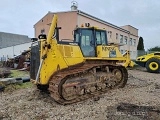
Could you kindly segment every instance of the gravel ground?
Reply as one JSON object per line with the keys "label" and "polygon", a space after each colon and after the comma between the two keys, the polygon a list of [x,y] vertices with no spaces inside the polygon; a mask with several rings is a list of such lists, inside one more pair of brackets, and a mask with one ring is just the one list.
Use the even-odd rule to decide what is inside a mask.
{"label": "gravel ground", "polygon": [[44,93],[40,93],[36,88],[36,87],[25,89],[16,90],[12,92],[0,93],[0,120],[58,120],[74,120],[78,119],[87,120],[108,120],[106,119],[116,120],[123,119],[130,120],[134,119],[138,120],[145,119],[152,120],[160,119],[160,109],[157,107],[160,106],[160,74],[149,73],[142,69],[136,69],[132,70],[128,70],[129,74],[129,79],[127,85],[123,88],[109,91],[105,94],[101,95],[99,100],[95,100],[94,98],[89,99],[85,101],[65,106],[57,104],[52,98],[50,98],[48,94]]}

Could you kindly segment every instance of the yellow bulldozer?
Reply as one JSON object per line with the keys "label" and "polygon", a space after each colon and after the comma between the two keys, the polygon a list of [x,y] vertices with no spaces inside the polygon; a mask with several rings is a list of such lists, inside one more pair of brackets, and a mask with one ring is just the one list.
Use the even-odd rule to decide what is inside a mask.
{"label": "yellow bulldozer", "polygon": [[[50,28],[49,32],[47,36],[43,34],[39,35],[39,39],[33,38],[32,41],[31,52],[30,73],[30,77],[32,82],[36,84],[38,89],[44,91],[48,90],[50,92],[50,96],[57,102],[61,104],[69,104],[81,101],[101,94],[111,89],[122,87],[126,85],[128,78],[128,73],[126,67],[128,66],[132,66],[132,63],[130,59],[129,53],[126,53],[124,57],[120,52],[117,45],[112,44],[108,44],[107,37],[107,33],[105,29],[100,29],[96,27],[90,27],[89,25],[86,27],[77,27],[74,31],[74,41],[62,41],[58,40],[58,34],[57,19],[58,19],[57,15],[54,15]],[[124,65],[116,64],[120,61],[125,61]]]}

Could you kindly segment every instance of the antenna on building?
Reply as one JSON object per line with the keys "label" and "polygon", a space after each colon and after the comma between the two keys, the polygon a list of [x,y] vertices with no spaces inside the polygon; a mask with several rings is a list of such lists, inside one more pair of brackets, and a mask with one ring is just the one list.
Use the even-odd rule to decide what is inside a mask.
{"label": "antenna on building", "polygon": [[72,1],[71,4],[71,11],[76,11],[78,7],[78,3],[76,1]]}

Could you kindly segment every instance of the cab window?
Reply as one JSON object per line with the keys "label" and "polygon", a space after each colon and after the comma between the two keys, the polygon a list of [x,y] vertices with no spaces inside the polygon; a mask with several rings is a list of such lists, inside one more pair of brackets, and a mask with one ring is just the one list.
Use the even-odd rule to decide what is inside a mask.
{"label": "cab window", "polygon": [[105,32],[101,32],[101,35],[102,45],[106,45],[107,43],[106,44],[106,39]]}
{"label": "cab window", "polygon": [[106,36],[104,31],[96,31],[96,41],[97,45],[106,45],[107,44],[106,41]]}

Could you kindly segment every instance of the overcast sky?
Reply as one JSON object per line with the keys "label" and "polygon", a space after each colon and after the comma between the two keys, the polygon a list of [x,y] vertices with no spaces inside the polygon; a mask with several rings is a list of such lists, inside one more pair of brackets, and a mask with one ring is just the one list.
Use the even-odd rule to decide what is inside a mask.
{"label": "overcast sky", "polygon": [[[119,26],[127,25],[131,25],[139,29],[139,36],[142,36],[144,40],[144,45],[146,49],[152,47],[156,46],[160,46],[160,1],[158,0],[76,0],[78,3],[78,9],[99,18],[116,25]],[[46,15],[48,11],[56,12],[61,11],[66,11],[70,10],[71,2],[73,0],[1,0],[0,7],[0,31],[2,32],[6,32],[20,34],[27,35],[30,37],[34,37],[34,32],[33,25],[45,15]]]}

